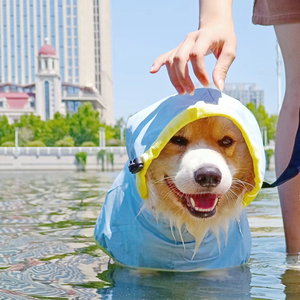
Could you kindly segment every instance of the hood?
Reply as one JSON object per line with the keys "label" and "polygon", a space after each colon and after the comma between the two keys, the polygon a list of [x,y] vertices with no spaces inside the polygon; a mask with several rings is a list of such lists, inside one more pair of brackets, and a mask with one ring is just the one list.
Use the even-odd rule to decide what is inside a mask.
{"label": "hood", "polygon": [[[128,163],[115,180],[105,200],[95,226],[95,238],[101,249],[119,263],[126,266],[177,271],[207,270],[232,267],[244,264],[250,256],[251,242],[251,234],[245,211],[243,209],[239,219],[231,219],[227,233],[220,229],[217,235],[209,229],[198,248],[194,236],[189,233],[184,225],[179,229],[163,217],[159,219],[146,209],[143,209],[148,193],[145,177],[147,170],[153,159],[155,159],[173,135],[181,128],[189,123],[201,118],[212,116],[224,116],[232,120],[241,131],[247,144],[253,160],[255,176],[255,186],[253,190],[244,196],[243,202],[245,206],[253,200],[261,186],[265,168],[264,151],[260,131],[256,121],[251,112],[238,101],[212,89],[198,89],[193,96],[172,96],[154,104],[131,117],[128,122],[126,137],[126,142],[129,159],[133,161],[128,169]],[[130,169],[134,174],[130,173]]]}
{"label": "hood", "polygon": [[192,122],[199,119],[212,116],[221,116],[226,117],[232,121],[240,130],[244,138],[253,161],[255,180],[255,185],[253,189],[244,195],[243,204],[245,206],[249,205],[256,196],[260,189],[263,181],[265,169],[265,156],[260,129],[254,116],[241,102],[216,90],[203,88],[204,89],[196,89],[194,96],[184,95],[185,96],[176,95],[166,98],[148,107],[131,117],[128,121],[126,131],[126,143],[129,160],[133,160],[137,158],[141,158],[143,162],[143,168],[136,175],[136,183],[140,196],[145,200],[148,196],[148,190],[145,177],[148,168],[153,160],[157,157],[173,135],[183,127]]}

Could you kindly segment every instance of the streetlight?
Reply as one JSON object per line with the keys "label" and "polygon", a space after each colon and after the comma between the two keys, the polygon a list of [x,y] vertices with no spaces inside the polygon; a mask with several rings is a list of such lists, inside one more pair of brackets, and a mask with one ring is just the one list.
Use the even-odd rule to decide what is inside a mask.
{"label": "streetlight", "polygon": [[99,130],[99,146],[100,148],[105,147],[105,128],[100,127]]}
{"label": "streetlight", "polygon": [[18,129],[20,128],[16,127],[15,128],[15,148],[18,148]]}
{"label": "streetlight", "polygon": [[268,144],[267,131],[267,127],[262,127],[261,129],[262,139],[263,137],[263,142],[264,146],[267,146]]}
{"label": "streetlight", "polygon": [[120,126],[120,139],[123,144],[124,138],[124,128],[122,123]]}

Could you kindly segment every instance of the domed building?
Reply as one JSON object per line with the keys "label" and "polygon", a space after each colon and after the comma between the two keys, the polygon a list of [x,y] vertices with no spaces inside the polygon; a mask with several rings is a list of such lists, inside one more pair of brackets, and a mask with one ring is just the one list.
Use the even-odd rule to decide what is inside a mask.
{"label": "domed building", "polygon": [[35,78],[35,83],[24,85],[10,83],[0,84],[0,115],[6,115],[10,123],[18,121],[21,115],[33,113],[40,116],[42,120],[52,119],[57,111],[65,116],[67,112],[71,114],[77,111],[82,102],[91,102],[93,106],[99,113],[102,118],[104,115],[105,107],[101,100],[101,96],[95,88],[87,86],[81,86],[77,84],[67,83],[61,82],[59,59],[54,48],[46,42],[39,50],[37,61],[38,61],[37,72]]}
{"label": "domed building", "polygon": [[0,34],[1,38],[0,45],[0,115],[7,115],[11,123],[18,120],[22,114],[36,113],[45,120],[52,117],[58,111],[62,113],[72,113],[77,111],[82,102],[89,101],[99,111],[102,121],[110,125],[114,125],[112,65],[110,0],[87,0],[25,1],[0,1]]}

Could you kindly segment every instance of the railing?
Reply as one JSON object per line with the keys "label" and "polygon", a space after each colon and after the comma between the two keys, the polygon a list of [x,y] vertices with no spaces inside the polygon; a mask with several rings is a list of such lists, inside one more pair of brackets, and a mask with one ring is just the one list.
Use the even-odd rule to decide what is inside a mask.
{"label": "railing", "polygon": [[34,156],[47,156],[54,155],[59,157],[63,156],[67,156],[74,155],[78,152],[87,152],[88,155],[97,155],[100,150],[105,150],[106,152],[110,152],[121,156],[126,155],[126,147],[17,147],[19,148],[13,147],[0,147],[0,155],[9,155],[7,156],[13,155],[16,157],[21,155]]}

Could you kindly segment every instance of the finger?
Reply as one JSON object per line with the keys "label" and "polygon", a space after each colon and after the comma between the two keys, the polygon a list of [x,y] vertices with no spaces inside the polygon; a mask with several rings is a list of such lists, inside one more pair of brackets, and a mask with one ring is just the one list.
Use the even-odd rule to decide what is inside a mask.
{"label": "finger", "polygon": [[173,85],[177,91],[180,95],[184,95],[185,94],[185,90],[178,79],[174,65],[173,61],[173,57],[172,55],[166,63],[166,65],[170,80]]}
{"label": "finger", "polygon": [[236,56],[236,46],[231,46],[224,44],[223,48],[219,56],[215,67],[213,73],[213,79],[216,86],[220,91],[223,91],[226,77],[229,69],[234,60]]}
{"label": "finger", "polygon": [[152,66],[149,72],[153,74],[158,72],[163,65],[165,65],[170,56],[174,53],[176,53],[176,52],[178,48],[181,44],[180,45],[173,49],[161,55],[154,61]]}
{"label": "finger", "polygon": [[163,65],[165,65],[166,61],[170,55],[171,51],[168,52],[161,55],[154,61],[152,66],[150,70],[150,73],[154,73],[158,72]]}
{"label": "finger", "polygon": [[208,74],[205,67],[205,56],[209,51],[209,47],[210,47],[209,43],[210,42],[205,39],[198,39],[196,44],[195,44],[191,50],[190,55],[190,59],[193,69],[195,75],[200,82],[203,86],[208,86],[209,84],[209,79]]}
{"label": "finger", "polygon": [[183,87],[186,92],[190,94],[193,94],[195,89],[194,85],[189,75],[188,65],[190,49],[191,49],[193,44],[194,44],[194,40],[186,40],[177,51],[174,57],[174,65],[177,76],[180,83]]}

